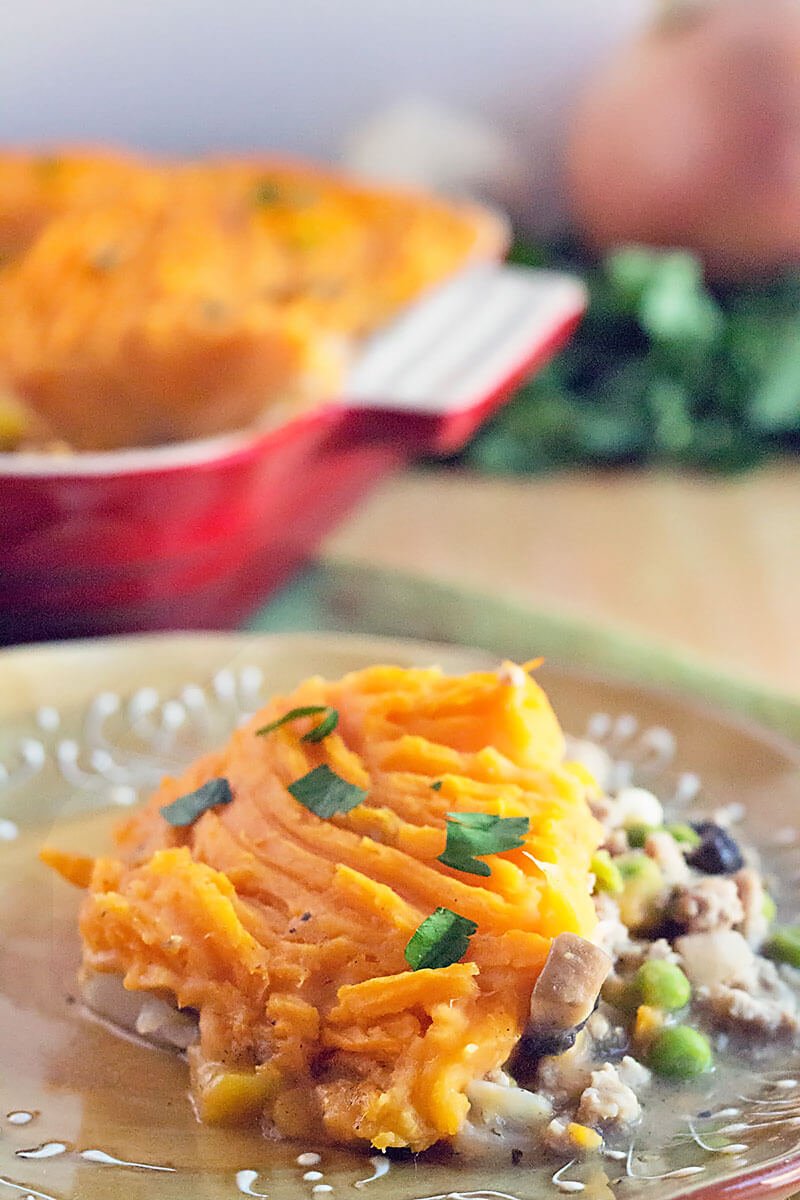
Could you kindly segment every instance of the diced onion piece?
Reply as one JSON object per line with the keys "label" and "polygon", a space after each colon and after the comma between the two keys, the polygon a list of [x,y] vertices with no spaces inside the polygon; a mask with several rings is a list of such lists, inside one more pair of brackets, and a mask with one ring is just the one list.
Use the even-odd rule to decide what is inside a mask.
{"label": "diced onion piece", "polygon": [[478,1080],[471,1084],[467,1093],[472,1109],[472,1119],[490,1125],[499,1121],[528,1127],[550,1119],[552,1115],[552,1104],[543,1096],[520,1087],[502,1085],[488,1080]]}
{"label": "diced onion piece", "polygon": [[684,972],[695,987],[704,986],[724,985],[747,976],[753,967],[754,959],[753,951],[740,933],[732,930],[716,930],[709,932],[691,934],[678,938],[674,945],[681,957]]}
{"label": "diced onion piece", "polygon": [[616,797],[616,807],[619,820],[623,826],[638,825],[653,827],[661,827],[664,822],[664,814],[662,806],[657,797],[647,789],[636,787],[628,787],[620,790]]}

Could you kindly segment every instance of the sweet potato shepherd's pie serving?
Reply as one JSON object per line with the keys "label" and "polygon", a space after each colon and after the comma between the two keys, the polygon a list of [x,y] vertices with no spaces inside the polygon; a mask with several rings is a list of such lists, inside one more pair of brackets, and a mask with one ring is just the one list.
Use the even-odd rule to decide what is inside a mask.
{"label": "sweet potato shepherd's pie serving", "polygon": [[704,1078],[730,1047],[757,1060],[766,1044],[789,1046],[798,1039],[799,929],[778,926],[754,854],[736,840],[723,811],[695,824],[670,824],[655,795],[636,786],[604,790],[603,761],[569,761],[561,728],[528,666],[505,664],[497,671],[449,677],[436,669],[367,668],[333,682],[311,677],[291,695],[275,698],[220,749],[197,762],[179,779],[167,778],[146,805],[117,827],[113,851],[94,860],[46,848],[42,858],[87,892],[80,915],[83,999],[92,1010],[152,1041],[187,1052],[193,1102],[200,1122],[259,1125],[266,1136],[423,1151],[438,1144],[467,1155],[493,1149],[589,1153],[636,1124],[653,1099],[679,1082]]}

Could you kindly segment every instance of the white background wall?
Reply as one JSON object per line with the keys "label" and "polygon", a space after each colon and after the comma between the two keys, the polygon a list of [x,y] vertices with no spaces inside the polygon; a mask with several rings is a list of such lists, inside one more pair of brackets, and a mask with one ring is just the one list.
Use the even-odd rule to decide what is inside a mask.
{"label": "white background wall", "polygon": [[509,137],[526,165],[532,186],[551,188],[564,107],[590,66],[652,10],[651,0],[214,0],[0,0],[0,139],[6,141],[111,140],[166,151],[271,148],[335,158],[347,130],[371,111],[410,96],[435,100],[457,110],[481,116]]}

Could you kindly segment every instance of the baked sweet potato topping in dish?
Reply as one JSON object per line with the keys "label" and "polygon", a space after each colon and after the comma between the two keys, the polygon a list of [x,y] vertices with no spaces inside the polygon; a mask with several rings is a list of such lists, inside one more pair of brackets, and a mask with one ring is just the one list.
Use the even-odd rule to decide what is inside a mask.
{"label": "baked sweet potato topping in dish", "polygon": [[[267,1135],[422,1151],[440,1142],[466,1154],[509,1143],[579,1155],[637,1122],[652,1073],[686,1081],[711,1069],[718,1040],[796,1037],[800,933],[768,931],[774,916],[756,868],[747,864],[723,817],[692,825],[666,825],[657,797],[639,788],[600,787],[607,763],[598,747],[575,744],[573,762],[547,698],[525,668],[507,662],[498,670],[449,678],[436,669],[368,668],[331,682],[312,677],[289,696],[275,698],[220,750],[201,759],[179,779],[167,778],[146,805],[117,827],[114,852],[94,860],[45,849],[42,858],[87,892],[81,913],[83,999],[94,1011],[160,1044],[187,1050],[194,1106],[202,1122],[259,1124]],[[780,965],[756,953],[766,947]]]}
{"label": "baked sweet potato topping in dish", "polygon": [[477,207],[363,185],[316,167],[266,160],[162,162],[106,154],[66,153],[46,158],[10,152],[0,156],[0,450],[61,444],[82,451],[144,446],[242,428],[257,420],[335,396],[360,340],[471,259],[500,255],[505,241],[500,223]]}

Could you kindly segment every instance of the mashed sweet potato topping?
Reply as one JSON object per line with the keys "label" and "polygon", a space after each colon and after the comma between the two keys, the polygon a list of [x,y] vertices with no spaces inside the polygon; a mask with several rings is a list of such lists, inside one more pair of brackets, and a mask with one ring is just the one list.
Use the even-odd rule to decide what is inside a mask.
{"label": "mashed sweet potato topping", "polygon": [[0,450],[61,442],[79,451],[144,446],[242,428],[278,406],[297,406],[335,397],[358,341],[472,257],[499,255],[505,237],[497,222],[479,208],[368,186],[315,167],[267,160],[168,162],[97,153],[60,153],[50,157],[0,153]]}
{"label": "mashed sweet potato topping", "polygon": [[[154,993],[198,1014],[199,1039],[189,1052],[194,1100],[200,1119],[259,1121],[267,1132],[421,1150],[458,1133],[469,1113],[468,1086],[506,1063],[527,1022],[532,992],[553,938],[566,931],[589,937],[595,926],[589,862],[603,835],[586,802],[586,772],[564,763],[563,736],[543,691],[521,668],[449,677],[436,670],[376,666],[331,682],[312,677],[289,696],[275,698],[220,750],[198,761],[180,779],[166,778],[150,802],[117,828],[115,851],[92,862],[44,850],[45,860],[88,889],[80,920],[85,975],[121,975],[126,989]],[[439,862],[460,813],[472,823],[514,818],[527,829],[516,848],[482,855],[488,875]],[[413,967],[408,942],[440,908],[464,923],[466,942],[437,945],[444,965]],[[259,733],[295,709],[316,709]]]}

